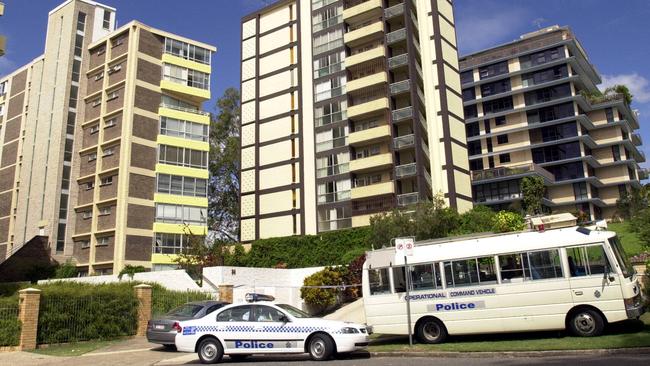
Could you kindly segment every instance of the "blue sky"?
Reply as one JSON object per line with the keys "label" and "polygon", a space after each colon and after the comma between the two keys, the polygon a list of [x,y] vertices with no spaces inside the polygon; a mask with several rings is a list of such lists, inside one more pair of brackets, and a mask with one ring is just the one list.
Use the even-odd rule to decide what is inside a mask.
{"label": "blue sky", "polygon": [[[650,120],[650,29],[646,24],[650,16],[650,2],[646,0],[542,0],[455,0],[455,10],[461,55],[513,40],[523,33],[554,24],[570,26],[577,35],[593,63],[599,70],[605,83],[626,83],[636,98],[633,107],[640,111],[641,132],[646,143],[643,148],[650,158],[650,129],[646,125]],[[228,86],[239,86],[239,35],[240,17],[271,2],[271,0],[103,0],[106,4],[117,8],[118,23],[123,25],[134,18],[152,26],[217,46],[218,50],[213,59],[212,86],[213,100],[206,103],[205,108],[213,111],[214,101]],[[63,0],[4,0],[6,4],[5,15],[0,18],[0,33],[7,36],[7,54],[0,58],[0,76],[28,62],[43,52],[47,13]]]}

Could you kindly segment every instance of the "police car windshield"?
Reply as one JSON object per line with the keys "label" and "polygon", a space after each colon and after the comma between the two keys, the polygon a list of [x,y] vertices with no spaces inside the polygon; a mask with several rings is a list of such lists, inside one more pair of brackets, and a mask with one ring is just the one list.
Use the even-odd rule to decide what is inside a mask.
{"label": "police car windshield", "polygon": [[285,310],[294,317],[297,318],[311,318],[311,316],[305,312],[287,304],[278,304],[276,305]]}

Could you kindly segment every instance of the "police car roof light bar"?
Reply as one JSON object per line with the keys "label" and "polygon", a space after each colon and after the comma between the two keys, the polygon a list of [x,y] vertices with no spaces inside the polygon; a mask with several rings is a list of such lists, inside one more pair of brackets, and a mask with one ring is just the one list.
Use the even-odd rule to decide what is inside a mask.
{"label": "police car roof light bar", "polygon": [[269,295],[254,293],[247,293],[245,296],[245,300],[248,302],[269,301],[274,301],[275,299],[273,296]]}

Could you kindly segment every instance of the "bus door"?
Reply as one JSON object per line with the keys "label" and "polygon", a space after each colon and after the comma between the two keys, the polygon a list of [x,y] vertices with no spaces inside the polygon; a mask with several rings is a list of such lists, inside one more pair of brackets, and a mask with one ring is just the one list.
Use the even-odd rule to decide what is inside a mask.
{"label": "bus door", "polygon": [[596,307],[599,302],[615,300],[620,300],[622,296],[620,281],[601,243],[566,248],[571,290],[574,304],[593,303]]}

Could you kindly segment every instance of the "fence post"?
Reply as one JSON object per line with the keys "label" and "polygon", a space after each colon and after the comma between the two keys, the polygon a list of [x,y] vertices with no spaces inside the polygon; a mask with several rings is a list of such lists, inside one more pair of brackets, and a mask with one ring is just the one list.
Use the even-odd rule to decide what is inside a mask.
{"label": "fence post", "polygon": [[37,340],[37,334],[39,311],[41,290],[32,288],[28,288],[19,291],[19,319],[21,322],[21,331],[19,343],[20,350],[32,350],[36,348]]}
{"label": "fence post", "polygon": [[233,303],[233,285],[222,284],[218,286],[219,292],[219,301],[227,302],[229,303]]}
{"label": "fence post", "polygon": [[148,322],[151,318],[152,304],[152,286],[144,284],[134,286],[136,296],[138,300],[138,319],[136,333],[137,336],[145,336]]}

